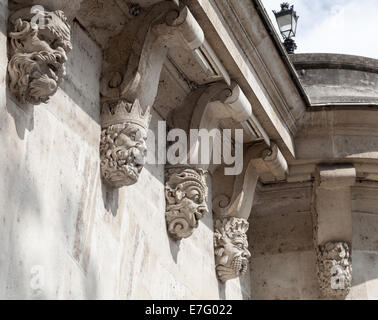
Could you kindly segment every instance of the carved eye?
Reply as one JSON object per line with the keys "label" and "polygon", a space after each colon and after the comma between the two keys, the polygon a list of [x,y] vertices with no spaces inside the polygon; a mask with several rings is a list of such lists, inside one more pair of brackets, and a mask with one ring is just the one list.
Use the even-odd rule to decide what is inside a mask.
{"label": "carved eye", "polygon": [[55,41],[55,40],[48,37],[46,37],[40,34],[39,36],[41,40],[46,42],[51,48],[52,46]]}
{"label": "carved eye", "polygon": [[188,197],[197,203],[200,203],[201,201],[201,197],[200,193],[196,190],[192,190],[188,192]]}
{"label": "carved eye", "polygon": [[134,132],[130,134],[130,138],[131,140],[136,141],[136,136],[137,136],[136,132]]}
{"label": "carved eye", "polygon": [[238,249],[242,250],[243,248],[243,243],[236,243],[235,245]]}

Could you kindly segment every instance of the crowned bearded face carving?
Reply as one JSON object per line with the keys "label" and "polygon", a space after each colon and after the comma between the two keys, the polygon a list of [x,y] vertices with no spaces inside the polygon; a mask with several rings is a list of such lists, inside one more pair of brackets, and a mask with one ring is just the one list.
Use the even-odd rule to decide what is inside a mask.
{"label": "crowned bearded face carving", "polygon": [[207,199],[207,190],[204,171],[199,169],[183,168],[172,168],[167,170],[166,175],[166,219],[168,232],[171,237],[177,240],[190,237],[193,233],[194,229],[198,227],[198,222],[208,212]]}
{"label": "crowned bearded face carving", "polygon": [[124,186],[128,186],[136,183],[144,166],[147,154],[147,148],[146,144],[147,136],[147,130],[150,119],[150,114],[149,109],[143,114],[138,99],[131,105],[123,100],[113,103],[105,103],[103,106],[102,116],[103,128],[101,136],[100,149],[101,169],[102,177],[105,183],[114,188],[120,188]]}
{"label": "crowned bearded face carving", "polygon": [[125,124],[113,125],[102,131],[100,153],[101,154],[102,176],[109,185],[115,188],[131,185],[136,183],[145,163],[147,149],[146,145],[147,133],[145,129],[139,125],[130,123],[131,124]]}
{"label": "crowned bearded face carving", "polygon": [[223,282],[244,275],[247,271],[249,260],[251,255],[248,249],[248,243],[246,233],[249,226],[248,222],[244,219],[232,217],[227,217],[229,218],[217,219],[215,225],[214,242],[215,248],[216,270],[218,278]]}
{"label": "crowned bearded face carving", "polygon": [[10,90],[17,98],[22,103],[30,103],[36,105],[47,102],[52,95],[56,92],[65,74],[65,63],[67,60],[67,53],[71,51],[72,47],[70,40],[70,27],[62,11],[49,12],[45,11],[32,12],[32,8],[27,8],[18,11],[10,17],[10,23],[11,33],[9,33],[11,54],[11,58],[8,65],[8,70],[10,82]]}

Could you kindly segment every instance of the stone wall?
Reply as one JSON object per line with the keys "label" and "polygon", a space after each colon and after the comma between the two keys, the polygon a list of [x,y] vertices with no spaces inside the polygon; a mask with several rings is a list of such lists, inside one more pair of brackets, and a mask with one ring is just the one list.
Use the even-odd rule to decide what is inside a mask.
{"label": "stone wall", "polygon": [[[0,184],[0,240],[2,244],[0,254],[0,298],[7,299],[19,298],[78,299],[236,299],[249,298],[249,278],[233,280],[223,285],[216,279],[213,242],[213,221],[211,213],[203,219],[192,237],[178,242],[171,241],[167,234],[165,222],[164,165],[147,165],[143,170],[138,183],[129,187],[114,191],[101,183],[99,158],[100,118],[99,83],[102,60],[102,51],[76,22],[72,27],[73,49],[69,56],[66,79],[49,103],[36,106],[19,106],[6,89],[7,44],[6,39],[6,1],[0,0],[0,57],[3,61],[0,65],[0,174],[2,178]],[[157,121],[163,119],[154,111],[150,129],[157,130]],[[162,103],[162,95],[156,100]]]}
{"label": "stone wall", "polygon": [[258,191],[250,219],[249,241],[251,254],[251,291],[252,299],[319,299],[319,293],[316,275],[316,255],[313,248],[312,227],[312,220],[310,211],[311,195],[311,184],[293,184],[289,185],[266,186]]}
{"label": "stone wall", "polygon": [[352,264],[353,270],[352,289],[347,299],[367,299],[374,300],[378,299],[378,226],[378,208],[377,183],[373,182],[363,182],[358,184],[353,188],[352,195],[353,223],[353,245]]}
{"label": "stone wall", "polygon": [[299,54],[291,55],[291,59],[298,72],[301,83],[309,96],[312,104],[330,104],[335,103],[339,104],[346,103],[378,103],[377,97],[378,93],[377,87],[378,75],[378,63],[376,59],[350,55],[334,54],[312,53],[310,54]]}
{"label": "stone wall", "polygon": [[[317,281],[316,256],[312,236],[312,218],[309,210],[311,201],[311,183],[305,184],[289,184],[278,186],[265,186],[258,192],[250,220],[249,241],[252,255],[251,264],[251,293],[252,299],[322,299]],[[352,288],[346,299],[378,299],[378,275],[377,271],[378,261],[378,209],[377,182],[359,182],[352,190],[353,229],[352,262]]]}

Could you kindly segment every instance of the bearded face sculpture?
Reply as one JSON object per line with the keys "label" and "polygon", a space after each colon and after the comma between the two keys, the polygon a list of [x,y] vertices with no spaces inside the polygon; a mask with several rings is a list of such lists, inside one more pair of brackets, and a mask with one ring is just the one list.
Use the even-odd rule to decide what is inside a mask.
{"label": "bearded face sculpture", "polygon": [[166,200],[166,220],[168,232],[173,239],[178,240],[189,237],[193,234],[194,229],[198,227],[198,221],[203,218],[204,215],[208,213],[207,198],[207,189],[204,171],[200,169],[184,168],[171,168],[166,171],[166,184],[165,188]]}
{"label": "bearded face sculpture", "polygon": [[137,99],[133,105],[124,101],[120,101],[115,103],[105,103],[103,106],[102,118],[103,126],[100,145],[101,171],[104,182],[114,188],[120,188],[124,186],[128,186],[136,183],[143,168],[147,154],[147,148],[146,144],[148,124],[150,120],[150,113],[148,109],[143,115],[140,105]]}
{"label": "bearded face sculpture", "polygon": [[318,247],[317,254],[317,258],[318,278],[321,292],[324,297],[338,299],[342,299],[346,297],[350,291],[352,280],[351,253],[349,244],[346,242],[328,242],[325,244]]}
{"label": "bearded face sculpture", "polygon": [[67,60],[67,54],[71,51],[72,47],[70,40],[70,27],[62,11],[55,11],[51,12],[43,11],[35,11],[31,8],[25,8],[14,13],[10,18],[10,27],[12,31],[9,33],[11,54],[11,58],[8,65],[8,71],[10,82],[10,90],[21,103],[30,103],[36,105],[47,102],[52,95],[56,92],[60,83],[65,75],[65,63]]}
{"label": "bearded face sculpture", "polygon": [[215,223],[214,242],[215,250],[216,270],[219,280],[224,283],[228,280],[242,276],[247,272],[249,260],[251,255],[248,249],[248,242],[246,233],[249,227],[248,223],[245,219],[233,217],[226,217],[228,218],[217,219]]}

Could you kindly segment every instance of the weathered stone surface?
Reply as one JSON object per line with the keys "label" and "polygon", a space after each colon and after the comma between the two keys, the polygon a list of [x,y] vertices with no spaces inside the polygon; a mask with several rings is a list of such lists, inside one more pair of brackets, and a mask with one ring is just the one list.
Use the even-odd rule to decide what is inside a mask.
{"label": "weathered stone surface", "polygon": [[[7,44],[7,24],[8,8],[7,3],[8,5],[8,1],[3,0],[1,1],[0,2],[0,69],[5,70],[8,63]],[[2,71],[1,72],[0,83],[2,84],[5,79],[5,75],[7,74]]]}
{"label": "weathered stone surface", "polygon": [[353,218],[353,250],[357,250],[373,252],[378,252],[378,215],[369,213],[359,212],[353,212],[352,216]]}
{"label": "weathered stone surface", "polygon": [[334,164],[330,165],[320,165],[317,167],[314,192],[314,237],[318,246],[336,239],[350,243],[353,236],[352,221],[351,187],[355,184],[356,178],[356,171],[353,165],[347,164]]}
{"label": "weathered stone surface", "polygon": [[294,252],[309,251],[313,249],[312,221],[310,212],[302,212],[298,213],[295,212],[291,213],[276,214],[275,216],[257,217],[252,216],[250,220],[250,226],[248,234],[250,245],[250,249],[254,258],[263,255],[269,255]]}
{"label": "weathered stone surface", "polygon": [[376,300],[378,296],[378,292],[377,288],[378,282],[378,256],[376,252],[368,251],[353,250],[353,277],[352,286],[349,295],[347,296],[347,300]]}
{"label": "weathered stone surface", "polygon": [[310,207],[312,188],[311,184],[289,183],[291,184],[279,185],[275,184],[271,185],[267,185],[262,189],[258,188],[256,192],[256,199],[253,206],[253,217],[257,217],[272,216],[272,220],[278,213],[284,215],[288,215],[294,212],[307,214],[310,210]]}
{"label": "weathered stone surface", "polygon": [[335,54],[325,54],[299,54],[291,55],[291,59],[298,72],[302,83],[310,97],[312,103],[316,104],[329,103],[378,103],[378,91],[376,85],[378,81],[378,65],[377,60],[358,56]]}
{"label": "weathered stone surface", "polygon": [[298,251],[279,254],[258,256],[251,259],[251,292],[252,299],[274,299],[285,300],[292,299],[296,300],[303,299],[320,299],[320,294],[316,274],[316,255],[314,251]]}

